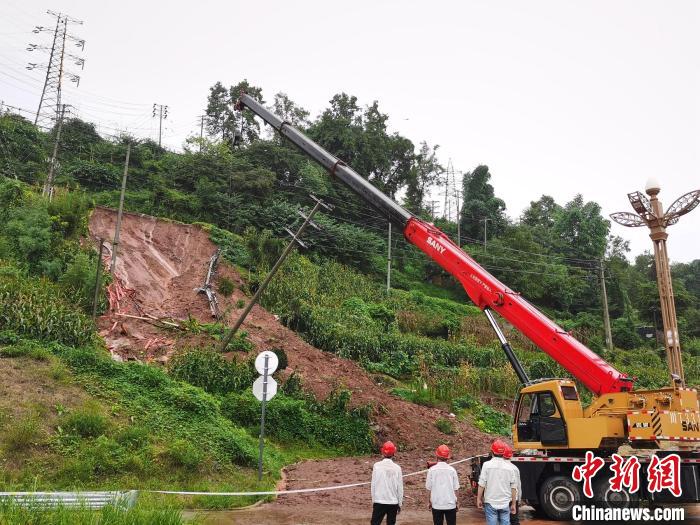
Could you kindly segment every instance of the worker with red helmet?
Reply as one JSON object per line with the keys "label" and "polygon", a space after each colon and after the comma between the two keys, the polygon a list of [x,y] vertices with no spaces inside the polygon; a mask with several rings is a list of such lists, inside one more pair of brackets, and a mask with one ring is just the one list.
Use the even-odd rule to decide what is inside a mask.
{"label": "worker with red helmet", "polygon": [[401,467],[393,461],[397,448],[393,442],[387,441],[381,446],[380,451],[384,458],[373,465],[371,485],[371,491],[373,506],[371,525],[380,525],[385,517],[387,525],[395,525],[397,515],[400,511],[403,500],[403,477]]}
{"label": "worker with red helmet", "polygon": [[457,473],[455,469],[447,463],[451,456],[449,447],[443,444],[436,448],[437,463],[429,468],[426,481],[426,487],[430,492],[430,507],[432,511],[434,525],[442,525],[444,520],[449,525],[456,525],[457,501],[455,491],[460,487]]}
{"label": "worker with red helmet", "polygon": [[509,447],[504,441],[497,439],[491,445],[492,458],[484,463],[479,476],[477,498],[477,507],[484,509],[487,525],[510,525],[510,515],[516,513],[517,485],[516,477],[509,463],[503,457]]}
{"label": "worker with red helmet", "polygon": [[516,489],[517,497],[515,501],[516,506],[515,513],[511,512],[510,517],[510,525],[520,525],[519,518],[519,502],[522,497],[522,489],[520,471],[511,461],[513,454],[513,449],[508,445],[505,451],[503,457],[510,469],[515,473],[516,479]]}

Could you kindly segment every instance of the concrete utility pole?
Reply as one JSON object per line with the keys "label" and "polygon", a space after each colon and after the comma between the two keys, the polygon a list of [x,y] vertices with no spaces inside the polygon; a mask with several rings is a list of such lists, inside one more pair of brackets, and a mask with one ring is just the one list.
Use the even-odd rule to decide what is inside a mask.
{"label": "concrete utility pole", "polygon": [[392,240],[392,225],[393,224],[389,223],[388,228],[388,245],[387,268],[387,294],[389,294],[391,285],[391,252],[392,244],[391,246]]}
{"label": "concrete utility pole", "polygon": [[202,150],[203,136],[204,120],[206,115],[201,115],[200,118],[200,138],[199,151],[201,154]]}
{"label": "concrete utility pole", "polygon": [[102,259],[104,248],[104,238],[99,238],[100,245],[99,254],[98,256],[96,272],[95,289],[94,294],[92,316],[93,320],[96,318],[98,301],[99,300],[100,282],[102,267]]}
{"label": "concrete utility pole", "polygon": [[58,149],[60,141],[66,106],[64,103],[61,107],[60,115],[58,121],[57,132],[52,155],[50,161],[49,170],[42,194],[48,197],[50,201],[52,199],[53,191],[53,182],[56,169],[57,157]]}
{"label": "concrete utility pole", "polygon": [[600,262],[600,273],[601,287],[602,299],[604,314],[604,322],[606,349],[611,350],[613,349],[611,329],[609,314],[608,301],[606,289],[605,276],[604,272],[603,259]]}
{"label": "concrete utility pole", "polygon": [[632,227],[647,226],[650,230],[650,238],[653,240],[658,287],[659,291],[665,344],[669,368],[674,380],[684,385],[684,375],[679,338],[669,259],[666,244],[667,237],[666,227],[675,224],[681,216],[688,213],[700,204],[700,190],[692,191],[680,197],[664,212],[662,205],[657,196],[660,192],[660,185],[656,180],[650,179],[647,183],[645,190],[651,199],[649,200],[639,191],[628,194],[631,205],[638,215],[625,212],[618,212],[610,215],[612,219],[623,226]]}
{"label": "concrete utility pole", "polygon": [[461,191],[457,190],[456,189],[457,207],[457,225],[456,223],[457,229],[457,245],[461,248],[461,222],[462,204],[460,204],[461,195]]}
{"label": "concrete utility pole", "polygon": [[155,118],[157,113],[159,114],[159,129],[158,144],[161,148],[162,140],[162,124],[164,119],[167,119],[168,113],[168,106],[166,105],[158,104],[154,103],[153,108],[152,117]]}
{"label": "concrete utility pole", "polygon": [[292,237],[292,239],[255,293],[234,325],[224,339],[221,346],[221,352],[224,352],[233,337],[238,330],[273,278],[295,246],[298,244],[305,248],[304,243],[299,239],[309,224],[318,228],[311,219],[321,207],[331,210],[330,206],[324,203],[320,200],[312,196],[316,203],[307,217],[302,214],[305,220],[295,234],[287,230]]}
{"label": "concrete utility pole", "polygon": [[487,241],[487,222],[491,220],[490,218],[485,218],[480,221],[484,223],[484,242],[483,240],[484,246],[484,251],[486,251]]}
{"label": "concrete utility pole", "polygon": [[124,170],[123,174],[119,205],[114,240],[112,246],[112,255],[110,271],[113,275],[116,267],[117,254],[120,236],[120,231],[123,211],[123,207],[129,162],[131,145],[129,142],[127,148]]}

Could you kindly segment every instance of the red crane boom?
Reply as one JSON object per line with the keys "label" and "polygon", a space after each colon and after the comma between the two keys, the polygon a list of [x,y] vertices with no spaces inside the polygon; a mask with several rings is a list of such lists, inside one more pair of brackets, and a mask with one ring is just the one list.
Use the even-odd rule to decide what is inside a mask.
{"label": "red crane boom", "polygon": [[279,118],[246,93],[241,95],[235,107],[239,110],[246,106],[312,158],[330,171],[331,175],[346,183],[352,190],[403,231],[405,238],[424,252],[446,271],[459,281],[472,301],[485,312],[518,376],[523,383],[528,383],[529,379],[504,336],[491,312],[496,311],[536,345],[550,356],[596,395],[614,392],[631,391],[633,380],[613,367],[599,356],[561,328],[518,294],[511,290],[488,272],[436,227],[417,218],[380,191],[364,178],[288,123]]}

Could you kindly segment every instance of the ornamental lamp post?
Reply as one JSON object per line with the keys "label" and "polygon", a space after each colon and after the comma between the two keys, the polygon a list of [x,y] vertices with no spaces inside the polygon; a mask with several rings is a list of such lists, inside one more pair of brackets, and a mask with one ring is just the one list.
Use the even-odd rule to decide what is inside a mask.
{"label": "ornamental lamp post", "polygon": [[613,213],[609,216],[616,222],[624,226],[633,227],[647,226],[650,230],[650,237],[653,241],[658,287],[659,292],[664,333],[664,340],[669,368],[674,382],[685,385],[674,298],[673,294],[671,273],[666,243],[668,236],[665,228],[678,222],[680,216],[688,213],[700,204],[700,190],[692,191],[680,197],[664,212],[662,205],[658,198],[660,187],[659,182],[652,178],[647,183],[645,191],[650,198],[649,200],[639,191],[628,194],[629,201],[637,214],[622,212]]}

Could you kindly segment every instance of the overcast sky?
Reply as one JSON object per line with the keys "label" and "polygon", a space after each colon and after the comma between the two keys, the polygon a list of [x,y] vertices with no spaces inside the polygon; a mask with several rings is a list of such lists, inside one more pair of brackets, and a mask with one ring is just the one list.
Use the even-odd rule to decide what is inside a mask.
{"label": "overcast sky", "polygon": [[[101,123],[100,131],[107,134],[126,128],[138,136],[157,136],[157,123],[151,116],[153,102],[169,105],[163,143],[177,150],[187,135],[199,132],[197,116],[203,112],[209,87],[218,80],[228,86],[244,78],[261,87],[268,102],[281,90],[316,116],[338,91],[356,95],[363,106],[378,99],[381,110],[389,114],[391,128],[414,141],[440,145],[440,159],[445,165],[450,158],[456,170],[467,171],[482,163],[489,165],[497,195],[505,200],[510,217],[517,218],[530,201],[548,193],[563,205],[578,193],[601,204],[604,214],[631,210],[626,193],[644,189],[648,177],[657,177],[662,187],[661,199],[667,207],[680,195],[700,187],[700,11],[697,1],[578,1],[568,0],[431,2],[364,0],[349,2],[311,1],[125,1],[110,3],[81,0],[4,0],[0,28],[0,101],[23,108],[36,110],[44,73],[24,69],[26,63],[47,60],[38,52],[27,52],[27,43],[50,43],[50,35],[30,33],[34,25],[51,26],[56,22],[45,10],[62,11],[85,22],[71,27],[71,33],[86,39],[84,72],[71,66],[81,77],[79,88],[67,87],[63,101],[75,106],[83,118]],[[699,208],[670,229],[669,252],[674,262],[700,259],[700,212]],[[613,225],[612,232],[631,241],[632,256],[652,247],[646,229]]]}

